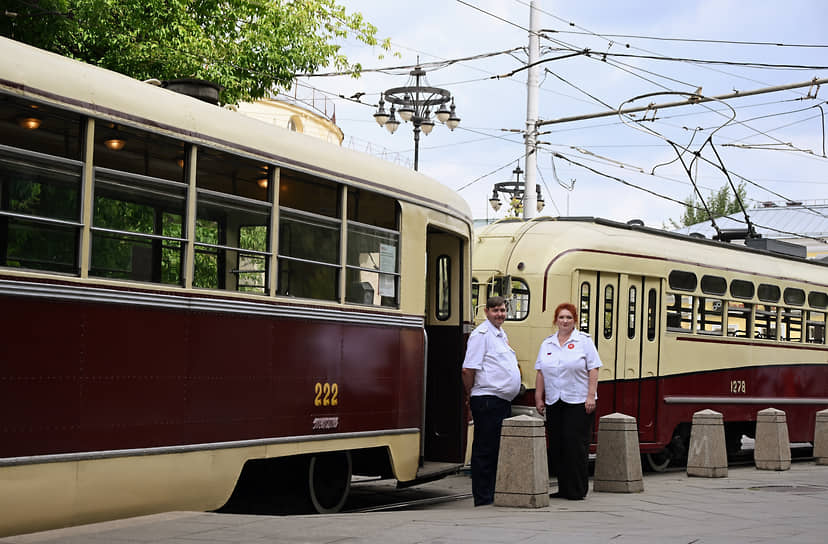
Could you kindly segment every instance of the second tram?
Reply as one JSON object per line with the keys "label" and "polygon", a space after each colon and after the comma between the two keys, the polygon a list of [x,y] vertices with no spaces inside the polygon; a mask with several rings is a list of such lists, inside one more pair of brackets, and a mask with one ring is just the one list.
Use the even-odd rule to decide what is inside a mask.
{"label": "second tram", "polygon": [[791,442],[811,442],[814,438],[815,413],[828,407],[828,346],[826,342],[826,314],[828,310],[828,269],[826,265],[736,245],[668,233],[663,231],[590,218],[539,218],[531,221],[503,220],[478,230],[475,236],[473,271],[473,304],[480,304],[493,293],[509,298],[509,316],[505,326],[517,353],[527,394],[515,409],[534,411],[535,360],[541,341],[553,332],[553,310],[560,302],[571,301],[578,310],[579,328],[592,336],[604,365],[599,376],[597,417],[617,411],[637,418],[640,447],[652,469],[664,469],[672,459],[685,455],[693,412],[708,408],[723,413],[728,450],[739,451],[742,435],[753,436],[757,411],[771,406],[786,411]]}

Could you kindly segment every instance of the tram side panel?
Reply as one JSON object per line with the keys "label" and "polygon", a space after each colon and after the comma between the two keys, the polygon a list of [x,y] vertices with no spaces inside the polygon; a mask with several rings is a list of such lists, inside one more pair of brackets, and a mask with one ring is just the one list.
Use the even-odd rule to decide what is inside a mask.
{"label": "tram side panel", "polygon": [[726,426],[736,424],[735,433],[750,433],[758,411],[770,406],[785,411],[790,440],[794,442],[808,442],[813,440],[815,413],[826,406],[817,399],[825,399],[828,392],[828,374],[824,363],[817,362],[821,355],[824,360],[827,352],[824,347],[813,346],[753,345],[728,339],[702,339],[668,333],[665,340],[665,372],[660,381],[662,407],[660,425],[666,430],[691,421],[694,412],[704,409],[711,409],[721,412]]}
{"label": "tram side panel", "polygon": [[0,445],[0,456],[10,457],[224,442],[254,439],[413,428],[420,426],[422,394],[422,342],[413,337],[422,331],[377,326],[132,307],[109,304],[67,302],[19,297],[5,297],[2,324],[6,341],[0,346],[5,378],[0,384],[4,438]]}

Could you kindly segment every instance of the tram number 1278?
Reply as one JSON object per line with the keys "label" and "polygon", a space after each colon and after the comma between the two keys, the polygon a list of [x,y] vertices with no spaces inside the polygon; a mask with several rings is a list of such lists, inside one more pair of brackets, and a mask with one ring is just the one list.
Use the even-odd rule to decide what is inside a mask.
{"label": "tram number 1278", "polygon": [[734,394],[746,394],[746,384],[745,380],[730,380],[730,392]]}

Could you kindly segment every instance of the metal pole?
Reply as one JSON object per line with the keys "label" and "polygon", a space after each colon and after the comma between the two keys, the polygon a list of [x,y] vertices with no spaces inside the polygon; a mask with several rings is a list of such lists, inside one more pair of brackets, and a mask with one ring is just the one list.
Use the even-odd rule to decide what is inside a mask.
{"label": "metal pole", "polygon": [[537,212],[536,181],[537,163],[535,150],[536,146],[539,87],[539,67],[537,63],[539,59],[539,38],[540,22],[535,0],[531,0],[530,5],[530,21],[527,87],[527,109],[525,147],[525,174],[523,204],[523,219],[530,219],[536,216]]}
{"label": "metal pole", "polygon": [[419,141],[420,131],[419,125],[415,125],[414,128],[414,170],[418,172]]}
{"label": "metal pole", "polygon": [[[538,121],[535,127],[603,117],[622,114],[645,111],[650,111],[674,107],[735,98],[812,86],[818,87],[823,84],[828,83],[828,79],[820,79],[814,78],[813,80],[806,82],[763,88],[750,91],[736,91],[732,93],[710,97],[704,97],[694,98],[682,101],[671,102],[662,104],[650,104],[646,106],[625,108],[621,110],[614,110],[597,113],[567,117],[545,121]],[[816,94],[815,92],[812,98],[815,98]]]}

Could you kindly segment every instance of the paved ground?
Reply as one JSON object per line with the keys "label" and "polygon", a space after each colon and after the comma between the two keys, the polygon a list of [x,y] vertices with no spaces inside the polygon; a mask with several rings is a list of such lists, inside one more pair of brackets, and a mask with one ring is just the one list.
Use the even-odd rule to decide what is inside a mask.
{"label": "paved ground", "polygon": [[[694,543],[802,543],[825,544],[828,540],[828,466],[818,466],[811,462],[798,462],[788,471],[760,471],[752,467],[731,467],[727,479],[688,478],[683,472],[644,475],[644,492],[635,494],[590,493],[584,502],[552,498],[550,507],[529,510],[488,506],[475,509],[470,498],[470,479],[464,473],[422,486],[424,497],[455,496],[454,500],[417,506],[389,512],[366,512],[331,515],[274,517],[185,512],[175,512],[1,539],[0,543],[122,544],[319,543],[443,544],[486,543],[532,544],[549,543]],[[367,488],[359,493],[384,492]]]}

